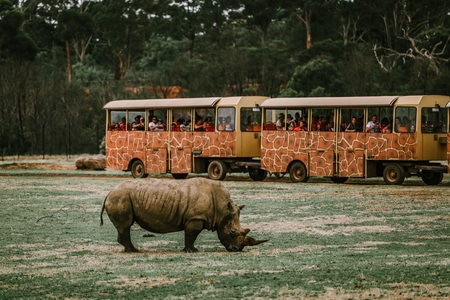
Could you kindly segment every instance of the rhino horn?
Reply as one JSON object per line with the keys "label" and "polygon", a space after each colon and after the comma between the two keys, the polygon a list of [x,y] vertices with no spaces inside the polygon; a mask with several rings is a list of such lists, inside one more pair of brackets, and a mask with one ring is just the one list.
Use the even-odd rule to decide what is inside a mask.
{"label": "rhino horn", "polygon": [[255,246],[268,241],[269,240],[255,240],[255,239],[251,237],[247,237],[246,235],[244,242],[244,245],[247,246]]}

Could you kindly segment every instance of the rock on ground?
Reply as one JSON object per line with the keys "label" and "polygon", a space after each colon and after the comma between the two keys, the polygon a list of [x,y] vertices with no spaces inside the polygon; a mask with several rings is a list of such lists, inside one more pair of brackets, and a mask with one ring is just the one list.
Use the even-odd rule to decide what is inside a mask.
{"label": "rock on ground", "polygon": [[106,156],[104,155],[95,155],[97,156],[82,157],[78,158],[75,163],[77,169],[86,170],[104,170],[106,166]]}

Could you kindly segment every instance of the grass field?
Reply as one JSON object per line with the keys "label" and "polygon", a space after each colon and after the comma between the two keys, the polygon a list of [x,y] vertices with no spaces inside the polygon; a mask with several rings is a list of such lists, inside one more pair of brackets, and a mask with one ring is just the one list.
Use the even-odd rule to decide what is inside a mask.
{"label": "grass field", "polygon": [[22,298],[113,299],[119,298],[142,299],[296,299],[300,298],[367,299],[389,298],[404,299],[445,299],[450,297],[450,202],[448,176],[440,186],[426,186],[418,179],[409,179],[403,186],[387,186],[379,179],[362,181],[352,180],[345,184],[334,184],[326,180],[317,180],[304,184],[294,184],[284,180],[269,179],[263,182],[254,182],[244,177],[232,177],[222,183],[229,189],[236,203],[247,205],[241,215],[241,224],[252,229],[250,235],[257,239],[270,239],[267,243],[245,249],[240,253],[228,253],[220,243],[215,232],[202,232],[195,244],[200,252],[191,254],[181,252],[183,245],[183,232],[153,236],[138,227],[132,229],[132,241],[142,252],[134,254],[124,253],[123,247],[116,242],[116,230],[105,215],[105,226],[99,227],[99,216],[103,200],[110,189],[130,176],[112,176],[107,172],[92,173],[72,171],[64,174],[59,173],[31,172],[21,176],[19,171],[0,172],[0,299]]}

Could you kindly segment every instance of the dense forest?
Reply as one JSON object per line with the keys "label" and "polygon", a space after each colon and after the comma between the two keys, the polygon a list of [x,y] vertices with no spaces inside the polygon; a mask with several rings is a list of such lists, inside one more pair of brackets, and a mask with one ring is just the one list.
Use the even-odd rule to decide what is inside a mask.
{"label": "dense forest", "polygon": [[97,153],[105,132],[103,104],[114,99],[162,98],[179,97],[247,95],[286,96],[332,96],[438,94],[450,95],[450,2],[446,0],[415,1],[411,0],[170,0],[106,0],[102,1],[64,0],[0,0],[0,155],[55,154]]}

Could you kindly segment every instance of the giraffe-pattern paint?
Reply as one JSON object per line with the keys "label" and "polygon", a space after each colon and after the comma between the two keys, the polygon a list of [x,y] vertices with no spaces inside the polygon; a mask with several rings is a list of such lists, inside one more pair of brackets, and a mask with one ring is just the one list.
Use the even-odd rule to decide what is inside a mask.
{"label": "giraffe-pattern paint", "polygon": [[[262,131],[261,168],[271,172],[287,172],[289,164],[296,159],[304,163],[308,171],[308,176],[320,176],[331,177],[337,175],[341,177],[365,177],[365,160],[385,160],[389,159],[400,160],[415,160],[417,151],[417,133],[388,134],[376,133],[351,133],[317,132],[275,131]],[[450,160],[450,145],[448,153]]]}
{"label": "giraffe-pattern paint", "polygon": [[192,167],[193,151],[201,151],[196,157],[236,157],[236,132],[166,132],[130,131],[107,131],[106,144],[107,168],[115,170],[129,170],[131,161],[136,158],[142,161],[145,166],[146,173],[150,174],[165,173],[169,172],[174,173],[192,173]]}

